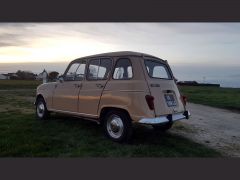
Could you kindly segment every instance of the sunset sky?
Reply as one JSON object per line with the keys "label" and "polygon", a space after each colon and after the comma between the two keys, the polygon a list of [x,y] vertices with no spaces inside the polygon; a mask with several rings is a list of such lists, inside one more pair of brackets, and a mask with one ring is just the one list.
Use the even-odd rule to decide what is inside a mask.
{"label": "sunset sky", "polygon": [[[227,72],[231,71],[227,67],[235,68],[240,66],[240,23],[0,23],[0,73],[7,71],[5,63],[17,63],[22,65],[25,63],[35,63],[44,65],[49,64],[60,63],[67,64],[72,60],[83,56],[113,51],[135,51],[147,53],[168,60],[170,65],[182,67],[198,67],[207,66],[212,68],[216,67],[222,68],[221,73],[225,73],[224,70],[225,66]],[[232,75],[240,76],[237,68]],[[11,68],[8,64],[8,71],[14,71],[15,65]],[[39,69],[34,68],[31,70],[40,71]]]}

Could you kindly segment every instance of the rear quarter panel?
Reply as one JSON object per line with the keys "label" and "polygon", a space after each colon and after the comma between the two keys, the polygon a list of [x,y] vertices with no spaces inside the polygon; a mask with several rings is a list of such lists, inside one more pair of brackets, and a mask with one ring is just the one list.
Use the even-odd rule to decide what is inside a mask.
{"label": "rear quarter panel", "polygon": [[[152,78],[149,76],[147,71],[145,65],[144,61],[142,61],[143,72],[144,72],[148,85],[150,88],[150,92],[152,96],[154,96],[155,99],[154,100],[155,110],[156,116],[166,115],[179,112],[183,112],[185,109],[185,108],[181,100],[181,97],[177,86],[174,80],[173,79],[169,80],[160,79],[156,78]],[[168,107],[164,97],[164,94],[168,91],[174,93],[177,102],[177,106],[172,107]],[[160,86],[158,87],[154,87],[150,86],[153,84],[157,84]],[[168,65],[170,69],[169,69],[171,72],[171,67],[167,64]]]}
{"label": "rear quarter panel", "polygon": [[[128,111],[130,116],[133,121],[139,121],[141,118],[146,117],[153,117],[155,116],[154,111],[151,111],[148,107],[145,97],[146,94],[149,94],[149,90],[146,82],[145,79],[140,62],[143,59],[140,57],[127,57],[131,60],[133,68],[133,78],[128,80],[116,80],[112,79],[112,76],[110,79],[107,83],[105,88],[102,94],[101,100],[99,106],[99,115],[100,113],[102,108],[107,107],[114,107],[124,109]],[[114,58],[115,62],[119,58]]]}

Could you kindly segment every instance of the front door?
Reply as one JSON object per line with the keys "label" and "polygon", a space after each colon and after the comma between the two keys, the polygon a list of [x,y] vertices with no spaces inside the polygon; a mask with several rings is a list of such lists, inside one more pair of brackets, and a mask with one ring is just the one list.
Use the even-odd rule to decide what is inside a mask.
{"label": "front door", "polygon": [[89,63],[87,71],[86,79],[82,85],[81,92],[80,90],[79,97],[79,107],[78,111],[84,115],[89,116],[97,116],[98,111],[98,107],[102,93],[103,90],[106,84],[110,74],[112,65],[112,60],[108,58],[103,58],[99,59],[93,59],[89,60]]}
{"label": "front door", "polygon": [[55,89],[53,97],[53,109],[58,110],[69,112],[78,112],[78,97],[80,90],[82,86],[82,80],[84,79],[84,75],[86,63],[83,59],[82,61],[73,63],[69,66],[63,78],[64,79],[62,82],[58,82],[55,87]]}

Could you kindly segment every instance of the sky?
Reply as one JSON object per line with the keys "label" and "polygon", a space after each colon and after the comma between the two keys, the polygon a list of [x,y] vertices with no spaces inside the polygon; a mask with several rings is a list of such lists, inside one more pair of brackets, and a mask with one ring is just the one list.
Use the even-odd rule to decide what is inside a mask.
{"label": "sky", "polygon": [[175,75],[179,80],[193,80],[218,83],[231,87],[240,87],[240,23],[0,23],[0,73],[13,72],[21,68],[21,70],[30,70],[36,73],[41,72],[45,67],[48,71],[57,70],[62,74],[68,63],[77,58],[89,55],[100,53],[116,51],[134,51],[147,53],[168,61]]}

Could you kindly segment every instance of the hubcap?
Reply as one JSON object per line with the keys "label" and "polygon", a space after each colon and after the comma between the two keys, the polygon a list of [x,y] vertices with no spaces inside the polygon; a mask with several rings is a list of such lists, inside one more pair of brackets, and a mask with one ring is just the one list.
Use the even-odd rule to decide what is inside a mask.
{"label": "hubcap", "polygon": [[37,106],[37,114],[41,119],[44,115],[45,107],[43,103],[44,102],[39,102]]}
{"label": "hubcap", "polygon": [[121,136],[123,132],[124,127],[122,119],[118,116],[116,115],[112,115],[107,121],[107,130],[110,136],[117,139],[117,138],[121,137]]}

